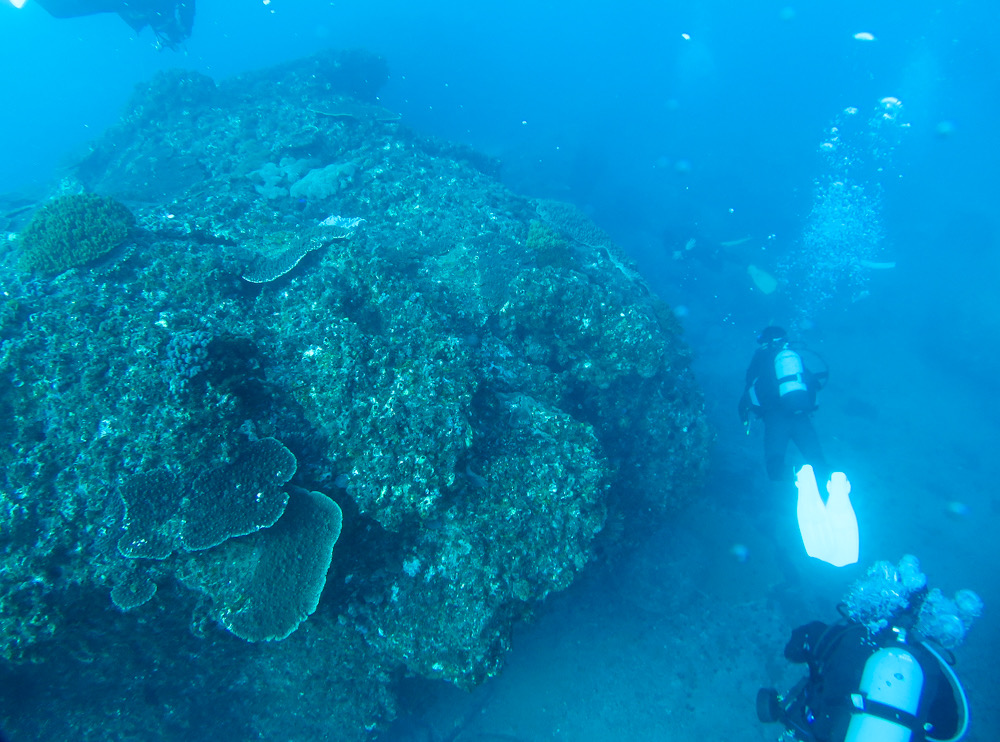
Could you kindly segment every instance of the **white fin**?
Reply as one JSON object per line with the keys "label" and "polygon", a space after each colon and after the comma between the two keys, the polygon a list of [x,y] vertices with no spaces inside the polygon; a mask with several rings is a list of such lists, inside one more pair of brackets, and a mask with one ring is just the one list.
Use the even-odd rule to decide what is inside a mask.
{"label": "white fin", "polygon": [[806,465],[797,473],[796,484],[798,491],[797,513],[800,532],[808,555],[839,567],[857,563],[859,554],[859,535],[857,519],[849,498],[850,484],[845,474],[840,472],[834,473],[827,485],[828,498],[825,503],[820,495],[812,466]]}

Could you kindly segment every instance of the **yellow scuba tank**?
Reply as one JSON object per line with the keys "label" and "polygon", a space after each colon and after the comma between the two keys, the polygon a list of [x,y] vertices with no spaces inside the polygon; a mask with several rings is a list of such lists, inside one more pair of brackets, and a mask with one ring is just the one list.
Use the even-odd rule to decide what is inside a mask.
{"label": "yellow scuba tank", "polygon": [[911,729],[904,725],[866,708],[866,702],[871,701],[904,713],[912,719],[917,714],[924,682],[924,673],[917,659],[902,646],[880,648],[868,658],[863,671],[859,691],[851,696],[857,711],[852,715],[844,742],[911,742],[913,735]]}

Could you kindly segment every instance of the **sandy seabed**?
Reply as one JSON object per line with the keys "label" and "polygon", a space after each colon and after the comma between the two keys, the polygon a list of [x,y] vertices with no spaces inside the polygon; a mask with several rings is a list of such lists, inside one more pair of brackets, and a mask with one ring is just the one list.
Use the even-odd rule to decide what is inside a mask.
{"label": "sandy seabed", "polygon": [[[821,352],[834,366],[815,421],[831,465],[848,472],[861,531],[861,558],[858,565],[837,569],[806,556],[795,524],[795,490],[765,480],[759,429],[746,438],[735,416],[735,404],[753,342],[725,326],[691,339],[710,417],[718,435],[705,495],[616,563],[597,563],[581,581],[540,608],[537,621],[519,629],[504,673],[470,693],[441,687],[414,698],[415,718],[403,720],[389,737],[400,742],[604,742],[631,740],[750,742],[776,740],[781,727],[758,723],[755,713],[755,692],[764,685],[786,690],[805,672],[803,667],[789,665],[781,655],[791,629],[812,619],[836,620],[836,605],[850,584],[878,559],[896,561],[906,552],[918,557],[931,585],[950,595],[966,586],[981,594],[987,609],[956,653],[958,674],[966,686],[973,714],[968,742],[1000,740],[1000,713],[992,698],[1000,679],[991,657],[998,657],[1000,582],[996,579],[993,534],[997,531],[1000,501],[994,490],[998,465],[991,448],[998,435],[993,404],[970,386],[951,383],[943,368],[930,367],[893,332],[847,333],[825,339]],[[744,345],[747,358],[734,355]]]}

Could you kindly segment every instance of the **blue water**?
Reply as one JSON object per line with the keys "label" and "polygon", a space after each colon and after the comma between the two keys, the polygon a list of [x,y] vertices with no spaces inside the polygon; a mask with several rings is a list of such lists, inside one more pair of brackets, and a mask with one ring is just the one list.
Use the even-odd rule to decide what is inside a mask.
{"label": "blue water", "polygon": [[[0,192],[45,181],[115,120],[134,85],[158,70],[180,65],[220,78],[331,47],[363,47],[387,56],[393,75],[381,99],[416,129],[462,141],[503,158],[506,180],[521,193],[568,198],[583,206],[645,266],[650,281],[666,291],[664,262],[678,245],[698,233],[720,241],[750,234],[775,235],[774,246],[788,250],[799,236],[820,168],[817,147],[837,113],[851,105],[865,111],[886,94],[902,99],[911,126],[884,193],[889,245],[905,245],[908,256],[938,250],[939,240],[957,226],[989,231],[979,220],[994,201],[998,153],[994,141],[998,63],[991,36],[999,11],[987,4],[950,3],[774,5],[711,3],[665,10],[660,3],[588,4],[514,2],[495,9],[475,10],[465,4],[234,2],[202,2],[194,33],[183,53],[155,52],[149,30],[137,36],[114,15],[56,21],[29,0],[22,10],[0,6],[0,58],[4,71]],[[857,32],[873,33],[875,42],[855,41]]]}
{"label": "blue water", "polygon": [[[413,129],[468,144],[503,160],[503,178],[517,192],[577,203],[636,260],[651,287],[681,310],[718,440],[705,510],[688,525],[704,535],[684,549],[665,538],[646,546],[617,585],[624,608],[618,613],[597,597],[608,591],[607,576],[595,576],[554,601],[537,626],[524,631],[521,651],[478,708],[498,725],[482,732],[527,739],[731,739],[745,723],[747,739],[763,739],[750,709],[736,706],[769,680],[784,639],[764,633],[750,652],[734,650],[746,683],[721,703],[707,691],[685,693],[700,672],[698,652],[719,652],[713,633],[747,621],[726,579],[699,566],[762,533],[795,546],[790,494],[784,500],[761,478],[760,439],[746,440],[733,412],[755,331],[772,320],[792,326],[833,368],[816,425],[832,462],[853,474],[866,561],[917,552],[932,581],[946,589],[975,588],[988,608],[963,650],[977,722],[970,740],[998,739],[1000,719],[989,699],[1000,680],[985,658],[998,648],[996,556],[990,542],[998,523],[995,386],[1000,312],[996,297],[1000,94],[999,7],[989,2],[685,3],[508,2],[481,10],[476,3],[357,2],[201,0],[193,36],[181,52],[155,51],[149,32],[136,35],[115,15],[55,21],[29,0],[21,11],[0,0],[0,191],[39,195],[116,119],[135,84],[173,66],[192,68],[219,79],[332,47],[361,47],[386,56],[392,73],[380,100]],[[849,176],[864,185],[864,196],[847,204],[852,218],[867,209],[856,239],[801,254],[811,230],[833,230],[816,191],[844,175],[844,162],[825,157],[820,148],[847,107],[858,108]],[[801,287],[816,263],[869,240],[872,262],[896,263],[894,268],[863,270],[857,287],[837,280],[821,302],[808,290],[765,296],[745,273],[749,263]],[[856,571],[823,572],[796,555],[805,584],[794,611],[830,610]],[[703,599],[710,608],[678,629],[676,593],[655,583],[655,566],[667,560],[699,576],[684,605]],[[891,132],[869,127],[887,95],[904,106]],[[434,710],[441,725],[461,716],[467,700],[442,698]],[[549,672],[545,710],[529,701],[542,669]],[[587,677],[592,683],[583,694],[565,677]],[[727,732],[714,734],[704,715],[716,715]]]}

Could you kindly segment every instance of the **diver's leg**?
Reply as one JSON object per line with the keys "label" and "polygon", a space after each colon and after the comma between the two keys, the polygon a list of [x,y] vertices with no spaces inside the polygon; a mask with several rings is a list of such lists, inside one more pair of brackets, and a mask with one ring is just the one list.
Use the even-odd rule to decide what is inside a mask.
{"label": "diver's leg", "polygon": [[788,442],[791,436],[790,421],[788,415],[778,414],[765,415],[764,436],[765,464],[769,479],[773,481],[792,481],[792,470],[785,465],[785,454]]}
{"label": "diver's leg", "polygon": [[802,414],[795,417],[791,426],[790,435],[806,462],[813,466],[817,482],[820,488],[821,493],[826,491],[824,485],[830,475],[822,450],[818,436],[808,415]]}

